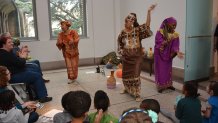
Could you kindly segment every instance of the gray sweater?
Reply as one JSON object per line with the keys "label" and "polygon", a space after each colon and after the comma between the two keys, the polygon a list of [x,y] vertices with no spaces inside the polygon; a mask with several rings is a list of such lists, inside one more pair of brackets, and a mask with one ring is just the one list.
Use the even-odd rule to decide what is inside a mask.
{"label": "gray sweater", "polygon": [[27,123],[27,118],[26,120],[22,112],[22,111],[14,107],[15,108],[13,108],[6,112],[2,112],[0,111],[1,112],[0,115],[0,123]]}
{"label": "gray sweater", "polygon": [[53,119],[53,123],[66,123],[71,121],[73,117],[72,118],[71,114],[66,111],[64,111],[59,113],[58,113],[54,115]]}

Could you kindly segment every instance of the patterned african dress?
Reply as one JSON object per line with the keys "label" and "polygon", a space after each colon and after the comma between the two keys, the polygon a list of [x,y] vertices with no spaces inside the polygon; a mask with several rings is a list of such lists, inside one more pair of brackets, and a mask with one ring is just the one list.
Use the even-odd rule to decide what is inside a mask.
{"label": "patterned african dress", "polygon": [[122,80],[124,85],[125,91],[126,91],[130,94],[136,97],[139,97],[140,95],[141,86],[140,75],[141,69],[142,53],[142,49],[141,40],[151,36],[152,34],[152,30],[151,32],[150,27],[148,27],[144,24],[134,28],[132,32],[127,32],[124,30],[122,30],[118,37],[118,54],[119,52],[122,56],[123,71],[122,76]]}
{"label": "patterned african dress", "polygon": [[[61,48],[65,62],[67,67],[68,79],[73,80],[77,79],[78,73],[78,68],[79,54],[78,45],[79,41],[79,37],[78,33],[74,30],[69,30],[71,31],[67,34],[63,33],[65,32],[60,32],[58,36],[57,45],[57,47]],[[73,45],[71,45],[70,46],[69,41],[73,41]]]}
{"label": "patterned african dress", "polygon": [[165,40],[163,35],[163,29],[159,29],[161,30],[158,30],[155,39],[154,56],[155,76],[155,82],[157,86],[158,89],[164,89],[168,87],[172,86],[172,65],[173,59],[175,56],[175,54],[178,50],[179,52],[179,34],[176,32],[172,33],[168,33],[168,41]]}

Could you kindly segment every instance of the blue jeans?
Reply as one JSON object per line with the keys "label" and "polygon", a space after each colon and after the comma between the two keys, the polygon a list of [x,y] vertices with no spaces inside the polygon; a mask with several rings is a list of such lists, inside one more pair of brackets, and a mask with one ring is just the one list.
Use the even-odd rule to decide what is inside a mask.
{"label": "blue jeans", "polygon": [[26,64],[26,69],[32,71],[40,73],[42,75],[43,75],[42,72],[40,64],[38,60],[30,60],[32,61],[27,61]]}
{"label": "blue jeans", "polygon": [[35,91],[37,97],[36,98],[40,99],[46,97],[47,97],[47,90],[43,79],[41,74],[40,73],[29,70],[25,70],[25,71],[11,75],[11,78],[10,83],[25,83],[34,87],[34,91]]}

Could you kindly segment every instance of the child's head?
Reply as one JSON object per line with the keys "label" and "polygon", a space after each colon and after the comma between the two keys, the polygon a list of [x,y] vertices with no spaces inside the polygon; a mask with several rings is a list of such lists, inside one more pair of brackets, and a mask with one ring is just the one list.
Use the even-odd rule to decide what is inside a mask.
{"label": "child's head", "polygon": [[207,87],[207,90],[208,94],[215,96],[218,96],[218,82],[213,81],[211,82],[210,83]]}
{"label": "child's head", "polygon": [[89,110],[91,103],[91,99],[90,95],[86,92],[82,91],[72,91],[74,92],[69,92],[71,93],[67,96],[68,98],[68,102],[66,106],[67,111],[75,118],[84,118],[87,114]]}
{"label": "child's head", "polygon": [[5,67],[4,66],[0,66],[0,86],[1,88],[5,88],[7,86],[8,82],[10,79],[10,74],[9,70]]}
{"label": "child's head", "polygon": [[14,38],[13,41],[14,46],[17,46],[17,48],[20,44],[20,40],[18,38]]}
{"label": "child's head", "polygon": [[68,106],[69,98],[68,98],[71,93],[73,93],[73,91],[72,91],[65,93],[62,97],[61,103],[63,108],[64,108],[64,110],[68,111],[69,106],[68,108]]}
{"label": "child's head", "polygon": [[194,98],[198,97],[198,92],[197,94],[198,90],[197,85],[195,85],[195,84],[190,82],[186,82],[183,86],[183,94],[187,97],[194,97]]}
{"label": "child's head", "polygon": [[1,90],[0,95],[0,110],[3,111],[7,111],[14,107],[15,95],[13,91],[5,89],[6,90]]}
{"label": "child's head", "polygon": [[160,111],[160,105],[158,101],[154,99],[145,99],[141,102],[140,107],[141,109],[146,110],[151,110],[157,113],[158,115]]}
{"label": "child's head", "polygon": [[107,111],[110,104],[109,98],[105,92],[101,90],[98,90],[95,94],[94,101],[94,105],[97,110],[103,109],[101,110],[103,110],[103,112]]}
{"label": "child's head", "polygon": [[122,115],[119,121],[119,123],[152,123],[152,121],[147,112],[144,110],[136,108],[132,108],[125,110]]}

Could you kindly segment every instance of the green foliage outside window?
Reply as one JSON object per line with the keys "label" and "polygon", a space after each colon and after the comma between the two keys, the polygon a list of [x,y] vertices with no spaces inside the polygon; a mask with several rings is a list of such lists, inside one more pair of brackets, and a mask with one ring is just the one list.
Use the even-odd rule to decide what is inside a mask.
{"label": "green foliage outside window", "polygon": [[71,28],[75,30],[82,36],[86,36],[86,14],[86,7],[85,0],[49,0],[50,8],[50,15],[51,37],[57,37],[58,34],[61,30],[60,25],[60,21],[67,20],[71,22],[72,24]]}

